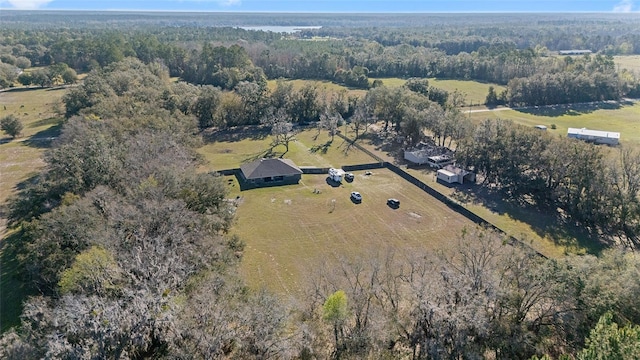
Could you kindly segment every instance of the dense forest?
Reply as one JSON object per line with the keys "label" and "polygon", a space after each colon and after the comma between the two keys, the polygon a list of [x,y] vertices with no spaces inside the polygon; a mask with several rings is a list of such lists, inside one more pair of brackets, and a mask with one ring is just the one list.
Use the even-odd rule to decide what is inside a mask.
{"label": "dense forest", "polygon": [[[506,92],[487,97],[492,102],[518,106],[610,100],[639,94],[639,75],[616,68],[610,55],[640,52],[640,32],[631,16],[553,16],[495,15],[501,22],[479,17],[470,23],[451,15],[436,16],[426,25],[418,15],[406,21],[391,16],[374,28],[379,16],[303,16],[295,25],[322,25],[320,29],[288,34],[242,30],[230,14],[218,15],[214,26],[199,18],[146,15],[143,22],[127,14],[113,14],[108,28],[95,22],[105,14],[83,14],[66,21],[60,14],[7,12],[0,30],[1,87],[71,85],[64,99],[62,133],[46,153],[44,170],[28,181],[9,205],[9,225],[13,230],[9,251],[17,257],[23,279],[39,294],[26,300],[20,324],[0,337],[1,359],[154,358],[310,359],[314,358],[511,359],[564,358],[568,359],[633,358],[640,356],[640,259],[630,250],[640,246],[640,153],[624,147],[616,153],[589,144],[555,137],[502,120],[487,120],[475,125],[461,111],[465,96],[433,87],[426,77],[470,79],[506,85]],[[548,259],[509,245],[503,235],[475,227],[458,234],[449,252],[373,251],[358,261],[347,259],[310,269],[302,298],[289,303],[266,291],[247,288],[237,271],[244,249],[244,240],[228,234],[236,212],[221,176],[198,172],[202,130],[254,124],[270,128],[275,139],[285,144],[298,125],[317,126],[334,134],[338,125],[349,123],[359,137],[374,121],[409,147],[429,138],[437,144],[455,148],[459,161],[483,176],[482,186],[500,191],[506,197],[545,209],[559,209],[568,219],[600,235],[609,248],[600,254]],[[363,96],[323,91],[311,83],[297,89],[283,80],[269,89],[267,79],[324,79],[366,90]],[[375,77],[406,77],[404,87],[388,88]],[[566,48],[589,48],[593,55],[559,56],[553,53]],[[279,17],[254,16],[265,23]]]}
{"label": "dense forest", "polygon": [[[145,62],[160,61],[169,69],[170,74],[191,82],[231,88],[247,77],[252,78],[260,75],[249,69],[248,60],[268,78],[331,80],[352,87],[367,89],[374,85],[368,78],[385,77],[430,77],[477,80],[504,85],[509,89],[497,100],[515,106],[612,100],[625,96],[636,97],[640,92],[637,75],[615,68],[610,55],[640,54],[640,38],[635,15],[575,15],[571,18],[552,15],[541,16],[516,14],[489,15],[485,17],[470,14],[467,24],[461,25],[461,15],[413,15],[400,26],[395,16],[357,15],[329,19],[325,16],[312,17],[302,16],[297,25],[318,25],[320,29],[308,29],[287,35],[268,31],[250,31],[237,27],[248,24],[271,24],[278,16],[267,19],[258,14],[233,17],[228,14],[166,16],[147,14],[134,22],[130,15],[116,13],[111,15],[83,13],[53,14],[10,11],[3,15],[3,30],[0,40],[0,86],[7,87],[17,79],[21,67],[65,64],[77,72],[84,72],[133,56]],[[594,54],[582,58],[550,56],[559,50],[588,49]],[[94,23],[99,20],[123,28],[116,31]],[[38,80],[21,79],[24,84],[42,84]]]}

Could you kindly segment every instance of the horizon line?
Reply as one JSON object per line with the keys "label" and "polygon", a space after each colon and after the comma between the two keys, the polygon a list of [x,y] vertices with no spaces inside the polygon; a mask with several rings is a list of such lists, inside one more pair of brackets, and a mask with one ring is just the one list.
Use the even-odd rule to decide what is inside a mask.
{"label": "horizon line", "polygon": [[229,10],[178,10],[174,9],[170,10],[152,9],[26,9],[6,8],[0,7],[0,11],[40,12],[72,11],[81,12],[153,12],[168,13],[172,12],[177,13],[251,13],[255,14],[266,13],[297,14],[640,14],[640,10],[626,12],[609,10],[611,11],[513,11],[417,11],[382,11],[378,12],[356,11],[269,11]]}

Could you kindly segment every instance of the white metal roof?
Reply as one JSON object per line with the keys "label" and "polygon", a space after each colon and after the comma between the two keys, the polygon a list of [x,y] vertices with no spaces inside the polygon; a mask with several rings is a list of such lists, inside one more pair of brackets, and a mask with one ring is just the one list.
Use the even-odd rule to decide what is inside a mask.
{"label": "white metal roof", "polygon": [[453,176],[457,176],[458,175],[450,171],[443,169],[439,169],[437,172],[445,175],[449,177]]}
{"label": "white metal roof", "polygon": [[592,130],[584,128],[568,128],[568,134],[586,136],[590,136],[606,138],[613,138],[620,139],[620,132],[612,132],[596,130]]}

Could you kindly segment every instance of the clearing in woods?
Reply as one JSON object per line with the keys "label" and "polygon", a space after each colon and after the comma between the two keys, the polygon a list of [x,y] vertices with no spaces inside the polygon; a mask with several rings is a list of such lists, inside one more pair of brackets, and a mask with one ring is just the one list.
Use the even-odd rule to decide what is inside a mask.
{"label": "clearing in woods", "polygon": [[2,241],[0,248],[0,288],[6,291],[0,291],[0,331],[4,331],[20,322],[18,317],[22,311],[22,302],[27,295],[27,291],[17,273],[17,262],[14,255],[7,251],[5,241],[11,238],[6,229],[6,203],[8,198],[16,194],[19,184],[27,180],[38,172],[44,164],[42,157],[44,150],[58,134],[62,120],[57,109],[61,107],[61,98],[66,93],[66,89],[28,89],[20,88],[0,92],[0,118],[10,115],[14,115],[23,122],[24,128],[21,135],[17,139],[12,139],[3,132],[0,136],[0,237]]}
{"label": "clearing in woods", "polygon": [[[476,225],[418,188],[386,169],[377,169],[369,171],[357,171],[353,182],[344,182],[339,186],[331,186],[327,181],[327,175],[304,175],[300,184],[295,185],[255,189],[232,193],[240,196],[236,219],[232,232],[247,243],[240,269],[251,287],[267,287],[277,292],[295,296],[300,295],[310,269],[324,261],[331,263],[341,258],[354,259],[375,251],[382,253],[389,251],[403,252],[412,250],[429,251],[446,250],[465,227],[470,228]],[[387,198],[398,198],[401,204],[399,208],[393,209],[386,204]],[[363,199],[361,203],[355,203],[349,198],[352,191],[361,192]],[[230,188],[239,189],[235,179],[229,177]]]}

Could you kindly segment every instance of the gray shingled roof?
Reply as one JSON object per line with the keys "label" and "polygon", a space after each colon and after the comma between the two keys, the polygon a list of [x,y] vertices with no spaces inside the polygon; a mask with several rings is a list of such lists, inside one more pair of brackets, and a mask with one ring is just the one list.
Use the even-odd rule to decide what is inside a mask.
{"label": "gray shingled roof", "polygon": [[242,165],[240,169],[246,179],[256,179],[280,176],[290,176],[300,174],[302,174],[302,170],[297,166],[290,159],[272,158],[267,159],[263,158],[247,164]]}

